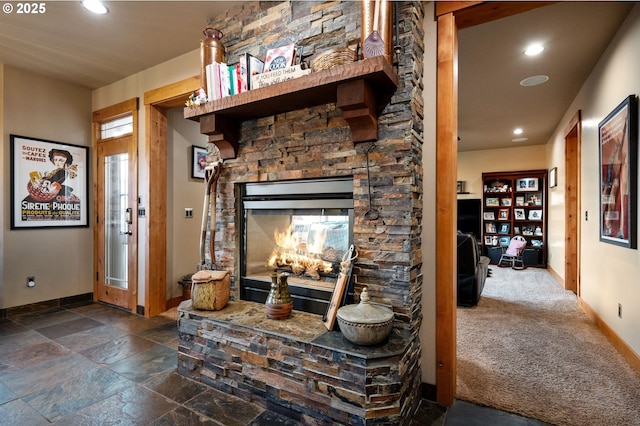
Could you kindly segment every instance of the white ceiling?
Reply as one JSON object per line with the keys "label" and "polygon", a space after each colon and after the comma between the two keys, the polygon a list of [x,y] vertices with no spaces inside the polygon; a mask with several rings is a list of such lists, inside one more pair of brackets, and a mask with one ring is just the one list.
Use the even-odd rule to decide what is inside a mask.
{"label": "white ceiling", "polygon": [[[633,6],[634,2],[562,2],[459,31],[459,151],[467,151],[527,145],[538,145],[546,143],[610,41]],[[541,74],[549,76],[549,81],[539,86],[527,87],[520,86],[520,81],[528,77]],[[532,42],[542,42],[546,47],[540,56],[524,57],[523,50]],[[511,131],[520,126],[525,132],[520,136],[514,136]],[[510,141],[518,137],[527,137],[528,141],[515,143]]]}
{"label": "white ceiling", "polygon": [[[628,2],[566,2],[534,10],[526,13],[461,30],[459,40],[459,125],[460,151],[513,146],[511,131],[515,126],[524,127],[527,144],[544,144],[599,57],[634,3]],[[40,14],[1,13],[0,18],[0,62],[19,68],[74,82],[91,89],[106,85],[167,60],[197,49],[208,20],[243,2],[239,1],[106,1],[110,14],[101,16],[92,15],[82,8],[79,1],[45,1],[46,13]],[[524,58],[520,52],[531,39],[546,42],[546,51],[538,58]],[[524,78],[536,74],[548,74],[550,81],[542,86],[523,88],[517,83]]]}
{"label": "white ceiling", "polygon": [[0,18],[0,62],[72,82],[93,89],[109,84],[170,59],[197,49],[209,19],[242,2],[236,1],[107,1],[106,4],[110,12],[106,15],[94,15],[85,10],[79,1],[45,1],[46,13],[40,14],[1,13]]}

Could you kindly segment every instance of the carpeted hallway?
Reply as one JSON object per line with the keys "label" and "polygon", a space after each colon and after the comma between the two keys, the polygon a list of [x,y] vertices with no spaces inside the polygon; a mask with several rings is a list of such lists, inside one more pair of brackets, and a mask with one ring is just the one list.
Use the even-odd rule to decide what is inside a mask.
{"label": "carpeted hallway", "polygon": [[477,308],[458,308],[458,377],[457,398],[534,418],[557,425],[640,425],[640,376],[622,357],[579,308],[574,294],[563,289],[545,269],[529,268],[523,271],[492,266],[492,276],[488,278]]}

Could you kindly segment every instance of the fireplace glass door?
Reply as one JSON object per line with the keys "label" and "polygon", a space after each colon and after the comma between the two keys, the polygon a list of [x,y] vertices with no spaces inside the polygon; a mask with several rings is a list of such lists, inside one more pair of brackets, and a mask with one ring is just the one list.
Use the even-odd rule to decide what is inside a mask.
{"label": "fireplace glass door", "polygon": [[324,315],[339,273],[340,264],[352,241],[353,216],[352,181],[339,181],[338,189],[345,192],[335,192],[335,188],[323,181],[324,185],[314,185],[312,180],[301,187],[299,181],[293,187],[291,183],[269,184],[269,194],[256,194],[252,185],[245,189],[243,200],[243,235],[241,293],[241,299],[264,303],[268,294],[273,273],[287,273],[290,292],[294,302],[294,309]]}

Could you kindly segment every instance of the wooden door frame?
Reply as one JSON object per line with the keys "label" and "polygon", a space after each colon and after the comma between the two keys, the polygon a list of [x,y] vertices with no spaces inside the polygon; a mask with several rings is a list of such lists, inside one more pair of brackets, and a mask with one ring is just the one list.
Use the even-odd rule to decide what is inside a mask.
{"label": "wooden door frame", "polygon": [[[129,186],[134,188],[135,193],[133,198],[137,200],[138,185],[138,98],[133,98],[114,105],[94,111],[92,115],[92,135],[94,151],[93,156],[93,164],[97,165],[97,147],[101,140],[101,124],[128,115],[132,115],[132,126],[131,143],[134,148],[129,160],[132,171],[129,176],[130,182]],[[132,226],[133,236],[130,241],[132,255],[128,261],[128,266],[131,276],[135,278],[129,285],[129,304],[131,312],[136,313],[138,290],[138,238],[137,215],[133,214]],[[95,278],[94,285],[93,300],[98,301],[98,280],[99,262],[103,261],[98,256],[98,248],[99,230],[97,225],[98,203],[98,172],[93,175],[94,213],[96,219],[94,229],[94,257],[93,261]]]}
{"label": "wooden door frame", "polygon": [[564,281],[565,289],[574,292],[580,298],[580,234],[581,190],[580,186],[581,178],[581,111],[578,111],[567,126],[565,132],[565,183],[564,187],[565,195],[565,262]]}
{"label": "wooden door frame", "polygon": [[457,122],[458,118],[457,39],[458,30],[464,28],[524,12],[553,3],[554,2],[515,2],[448,1],[435,3],[435,12],[437,23],[437,78],[436,87],[437,95],[436,118],[436,168],[437,172],[436,185],[436,275],[436,402],[450,407],[454,402],[456,390],[456,304],[457,257],[455,243],[457,208]]}
{"label": "wooden door frame", "polygon": [[149,91],[144,93],[145,117],[145,162],[142,166],[148,178],[143,199],[148,200],[148,210],[145,230],[147,237],[145,242],[144,305],[145,303],[144,315],[148,317],[158,315],[166,310],[166,301],[167,223],[167,178],[166,174],[167,166],[167,110],[173,108],[184,105],[190,94],[200,87],[199,75]]}

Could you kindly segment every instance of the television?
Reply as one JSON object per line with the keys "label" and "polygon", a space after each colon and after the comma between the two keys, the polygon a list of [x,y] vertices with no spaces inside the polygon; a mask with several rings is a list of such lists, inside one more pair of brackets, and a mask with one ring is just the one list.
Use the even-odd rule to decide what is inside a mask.
{"label": "television", "polygon": [[466,233],[473,233],[477,239],[481,239],[481,208],[482,206],[481,199],[457,199],[457,230]]}

